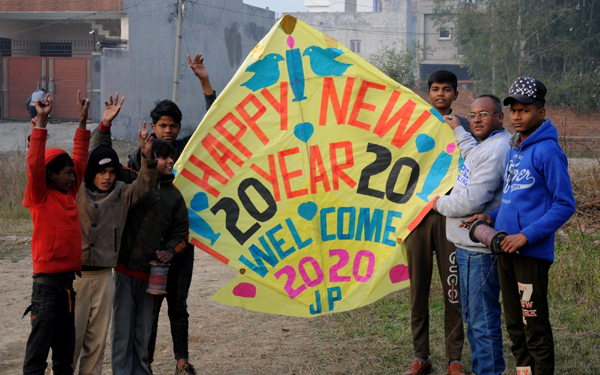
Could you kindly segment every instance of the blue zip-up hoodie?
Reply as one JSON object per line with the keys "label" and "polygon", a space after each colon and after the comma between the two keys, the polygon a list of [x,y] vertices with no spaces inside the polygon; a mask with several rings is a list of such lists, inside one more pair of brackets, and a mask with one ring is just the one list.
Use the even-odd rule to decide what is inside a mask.
{"label": "blue zip-up hoodie", "polygon": [[516,145],[521,136],[517,133],[511,138],[511,148],[507,154],[502,200],[500,208],[489,213],[495,224],[495,229],[505,231],[510,235],[522,233],[527,237],[529,243],[518,250],[520,255],[554,261],[554,244],[555,232],[575,213],[575,202],[568,170],[568,163],[565,155],[559,145],[557,130],[550,120],[546,120],[541,126],[520,144]]}

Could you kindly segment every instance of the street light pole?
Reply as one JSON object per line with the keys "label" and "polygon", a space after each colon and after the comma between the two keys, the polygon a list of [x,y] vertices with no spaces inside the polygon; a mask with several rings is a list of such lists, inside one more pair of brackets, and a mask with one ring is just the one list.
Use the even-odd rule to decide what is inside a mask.
{"label": "street light pole", "polygon": [[175,48],[174,67],[173,84],[173,88],[172,101],[176,103],[178,102],[178,97],[179,77],[180,71],[179,71],[181,48],[181,41],[183,14],[183,0],[178,0],[177,14],[178,16],[177,20],[176,43]]}

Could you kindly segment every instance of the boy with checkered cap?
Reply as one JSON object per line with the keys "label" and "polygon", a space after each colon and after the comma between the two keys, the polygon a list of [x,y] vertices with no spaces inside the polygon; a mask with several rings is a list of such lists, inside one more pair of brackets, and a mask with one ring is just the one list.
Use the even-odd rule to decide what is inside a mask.
{"label": "boy with checkered cap", "polygon": [[554,244],[555,232],[574,214],[575,206],[566,157],[558,143],[557,129],[545,115],[545,102],[546,88],[543,83],[529,77],[520,77],[513,83],[503,105],[510,105],[510,118],[515,134],[511,137],[504,178],[503,194],[500,208],[486,214],[475,215],[466,221],[471,222],[482,218],[493,224],[496,230],[508,232],[508,236],[502,241],[501,246],[505,254],[498,257],[498,268],[507,329],[513,344],[512,349],[519,375],[554,374],[554,346],[547,299],[549,269],[554,260]]}

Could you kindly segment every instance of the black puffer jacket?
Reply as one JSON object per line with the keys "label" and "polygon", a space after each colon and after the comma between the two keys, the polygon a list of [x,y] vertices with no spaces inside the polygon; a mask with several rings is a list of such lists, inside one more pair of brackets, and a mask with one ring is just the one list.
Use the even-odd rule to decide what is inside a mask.
{"label": "black puffer jacket", "polygon": [[187,244],[188,232],[188,214],[184,199],[179,191],[172,184],[173,176],[167,180],[159,181],[157,185],[144,200],[129,211],[121,243],[117,271],[123,266],[130,270],[138,271],[148,274],[150,270],[150,261],[157,260],[156,251],[161,250],[169,251],[174,255],[184,250]]}

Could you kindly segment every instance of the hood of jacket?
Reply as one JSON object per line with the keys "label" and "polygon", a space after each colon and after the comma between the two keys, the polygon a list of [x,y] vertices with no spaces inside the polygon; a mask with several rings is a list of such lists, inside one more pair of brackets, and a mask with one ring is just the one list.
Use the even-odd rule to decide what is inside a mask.
{"label": "hood of jacket", "polygon": [[521,133],[517,132],[513,134],[510,140],[510,145],[513,149],[520,148],[518,147],[524,148],[536,143],[546,140],[551,140],[557,142],[559,141],[558,134],[556,127],[552,124],[550,119],[543,119],[541,125],[527,138],[523,142],[519,143],[521,139]]}

